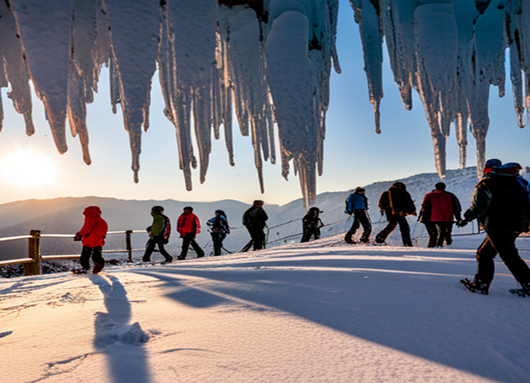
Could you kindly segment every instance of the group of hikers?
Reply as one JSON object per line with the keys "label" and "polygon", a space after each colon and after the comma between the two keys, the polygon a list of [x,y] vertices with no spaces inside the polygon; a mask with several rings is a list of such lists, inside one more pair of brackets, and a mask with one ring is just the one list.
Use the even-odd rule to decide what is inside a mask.
{"label": "group of hikers", "polygon": [[[102,254],[102,250],[108,230],[108,226],[105,220],[101,218],[102,210],[97,206],[88,206],[83,212],[85,219],[83,227],[74,237],[74,241],[82,241],[83,246],[80,258],[81,268],[72,271],[77,274],[87,274],[90,270],[90,260],[91,256],[94,263],[92,273],[97,274],[103,269],[105,264]],[[169,263],[173,262],[173,256],[166,251],[165,246],[169,241],[171,230],[171,220],[165,215],[163,206],[155,206],[151,208],[152,224],[145,229],[149,235],[142,261],[151,262],[151,256],[157,246],[159,252],[166,259],[161,263]],[[181,253],[176,259],[181,260],[186,259],[190,244],[199,258],[204,257],[205,253],[195,239],[201,231],[200,219],[193,213],[193,207],[185,206],[177,221],[176,229],[182,239]],[[265,237],[264,230],[268,217],[263,208],[264,201],[256,200],[250,208],[243,214],[243,223],[249,232],[251,239],[240,251],[259,250],[265,248]],[[215,210],[215,216],[207,221],[212,239],[215,256],[219,256],[223,247],[223,241],[230,232],[227,216],[223,210]]]}
{"label": "group of hikers", "polygon": [[[459,228],[476,219],[487,235],[476,252],[477,270],[473,279],[464,278],[460,281],[469,291],[487,294],[494,274],[494,258],[498,254],[522,287],[511,292],[524,296],[530,294],[530,268],[520,257],[515,242],[519,235],[530,230],[530,185],[518,172],[523,168],[515,162],[503,164],[498,158],[486,161],[483,175],[475,189],[470,208],[465,211],[463,219],[461,204],[455,195],[445,190],[447,186],[441,181],[434,185],[435,189],[425,195],[418,215],[414,203],[403,182],[396,182],[380,196],[378,205],[380,212],[386,216],[387,224],[374,238],[375,244],[384,244],[388,236],[399,226],[403,246],[412,246],[409,226],[406,216],[418,216],[418,220],[424,224],[429,236],[428,247],[441,247],[452,243],[452,229],[454,222]],[[102,251],[107,231],[107,224],[101,217],[101,209],[96,206],[89,206],[84,210],[85,220],[83,227],[76,235],[74,240],[82,240],[83,248],[80,259],[81,269],[79,273],[89,272],[91,255],[94,263],[93,273],[99,273],[104,267]],[[366,244],[370,242],[372,227],[368,213],[368,200],[363,187],[357,187],[346,199],[346,213],[353,216],[353,224],[345,235],[345,242],[352,244],[357,243],[354,238],[356,231],[362,226],[364,230],[358,242]],[[163,247],[169,240],[171,226],[169,218],[163,214],[164,207],[155,205],[151,211],[153,222],[147,229],[149,239],[142,260],[149,263],[156,245],[165,259],[164,263],[172,262],[173,258]],[[243,215],[243,224],[247,229],[251,238],[241,251],[264,249],[266,240],[264,230],[268,217],[263,208],[264,201],[256,200]],[[199,218],[194,214],[192,206],[186,206],[177,221],[177,231],[182,239],[182,250],[177,260],[185,260],[190,244],[200,259],[206,254],[194,239],[201,230]],[[223,210],[216,210],[214,217],[207,221],[212,238],[215,257],[221,255],[223,241],[230,232],[227,216]],[[302,242],[320,238],[320,228],[324,226],[319,216],[321,212],[318,207],[312,207],[302,219],[303,227]]]}

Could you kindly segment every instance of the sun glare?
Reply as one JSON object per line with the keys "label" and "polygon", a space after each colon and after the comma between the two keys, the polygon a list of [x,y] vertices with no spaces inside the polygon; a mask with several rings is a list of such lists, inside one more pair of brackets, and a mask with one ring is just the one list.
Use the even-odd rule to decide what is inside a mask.
{"label": "sun glare", "polygon": [[6,182],[23,186],[29,186],[46,184],[52,180],[54,175],[54,171],[51,160],[45,155],[32,151],[26,150],[28,151],[20,151],[7,156],[2,160],[3,164],[3,177]]}

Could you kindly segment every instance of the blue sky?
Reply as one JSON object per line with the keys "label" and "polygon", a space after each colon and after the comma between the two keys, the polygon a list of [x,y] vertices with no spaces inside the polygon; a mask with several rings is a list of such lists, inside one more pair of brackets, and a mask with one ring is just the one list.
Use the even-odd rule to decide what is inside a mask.
{"label": "blue sky", "polygon": [[[134,184],[128,136],[123,126],[121,111],[113,116],[109,102],[108,73],[104,67],[95,102],[88,107],[88,121],[92,166],[84,165],[78,139],[68,134],[69,151],[61,156],[55,148],[40,100],[34,99],[34,118],[36,133],[31,137],[25,136],[22,116],[15,112],[4,87],[1,92],[5,115],[0,140],[0,203],[33,198],[50,198],[72,196],[99,196],[129,199],[173,199],[189,201],[210,201],[224,199],[234,199],[246,202],[259,198],[273,204],[284,204],[301,196],[299,183],[292,170],[289,181],[283,179],[279,162],[275,165],[265,163],[264,174],[266,194],[260,194],[257,173],[253,164],[253,152],[249,137],[242,137],[236,125],[233,130],[236,167],[229,165],[223,137],[218,141],[214,140],[206,182],[200,185],[197,171],[193,176],[194,191],[185,191],[183,175],[178,167],[178,156],[174,126],[162,115],[164,106],[157,75],[153,79],[150,124],[149,132],[143,133],[140,176],[140,183]],[[372,105],[368,101],[367,85],[358,28],[353,19],[353,13],[347,1],[340,1],[337,44],[342,74],[333,74],[331,80],[331,100],[327,118],[327,131],[324,149],[324,175],[318,178],[317,192],[341,191],[378,181],[391,180],[419,173],[435,172],[434,157],[429,129],[422,104],[415,93],[413,111],[404,110],[386,56],[384,60],[384,97],[381,104],[381,135],[375,133]],[[490,108],[490,125],[487,144],[487,156],[529,165],[528,144],[530,140],[530,128],[518,129],[511,94],[511,84],[507,79],[506,96],[499,99],[497,88],[491,87]],[[12,157],[14,152],[36,152],[43,160],[37,159],[30,170],[17,170]],[[447,144],[447,169],[458,168],[458,148],[453,130]],[[26,184],[14,183],[9,168],[25,178],[31,178],[27,172],[43,178]],[[469,132],[468,166],[475,166],[475,141]]]}

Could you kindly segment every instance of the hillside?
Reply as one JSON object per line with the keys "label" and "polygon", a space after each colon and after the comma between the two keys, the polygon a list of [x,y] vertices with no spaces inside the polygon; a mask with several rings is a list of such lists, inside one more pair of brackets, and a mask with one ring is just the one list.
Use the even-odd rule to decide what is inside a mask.
{"label": "hillside", "polygon": [[[31,229],[40,229],[43,234],[73,234],[79,230],[83,223],[83,211],[86,206],[93,205],[100,206],[111,231],[142,230],[151,223],[150,208],[155,205],[162,205],[174,225],[184,206],[191,205],[203,224],[203,231],[198,237],[198,242],[209,252],[211,248],[210,237],[204,223],[214,215],[216,209],[225,210],[233,230],[225,241],[225,248],[231,251],[238,251],[249,239],[248,233],[241,225],[241,217],[249,205],[237,201],[227,200],[212,202],[196,202],[169,200],[160,201],[150,200],[144,201],[94,197],[83,198],[62,198],[47,200],[27,200],[0,205],[0,237],[27,235]],[[269,216],[269,246],[276,246],[300,241],[301,219],[306,211],[300,198],[282,206],[265,204],[265,209]],[[321,193],[317,196],[314,206],[318,206],[323,212],[321,217],[326,226],[321,230],[324,237],[346,232],[352,221],[343,222],[347,217],[344,213],[344,202],[350,191]],[[476,167],[459,170],[448,170],[444,181],[447,185],[447,190],[457,195],[464,209],[468,206],[476,183]],[[414,200],[418,211],[425,193],[431,191],[439,178],[436,173],[425,173],[398,180],[405,183]],[[370,205],[370,212],[375,232],[386,224],[381,218],[377,204],[379,197],[395,180],[390,180],[365,186]],[[53,239],[42,238],[42,254],[77,254],[80,250],[80,243],[74,243],[68,238]],[[18,254],[24,254],[27,250],[26,242],[0,243],[0,259],[19,258]],[[109,235],[105,249],[125,249],[125,239],[123,235]],[[180,252],[180,240],[174,230],[168,248],[171,253],[176,254]],[[147,238],[147,234],[134,234],[133,239],[133,248],[144,248]],[[423,225],[416,225],[415,217],[410,217],[412,235],[417,237],[423,233]],[[392,243],[397,236],[393,235],[388,239]],[[352,182],[352,187],[361,186]]]}

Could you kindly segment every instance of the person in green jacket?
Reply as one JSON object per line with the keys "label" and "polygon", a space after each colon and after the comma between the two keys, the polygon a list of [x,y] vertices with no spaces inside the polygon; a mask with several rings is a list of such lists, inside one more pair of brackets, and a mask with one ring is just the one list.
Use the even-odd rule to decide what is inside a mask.
{"label": "person in green jacket", "polygon": [[150,262],[151,255],[157,244],[161,254],[165,257],[164,263],[172,263],[173,257],[165,250],[164,245],[168,243],[171,230],[171,227],[169,218],[163,214],[164,208],[161,206],[154,206],[151,211],[151,215],[153,216],[153,224],[145,229],[149,232],[149,240],[144,254],[142,260],[145,262]]}

